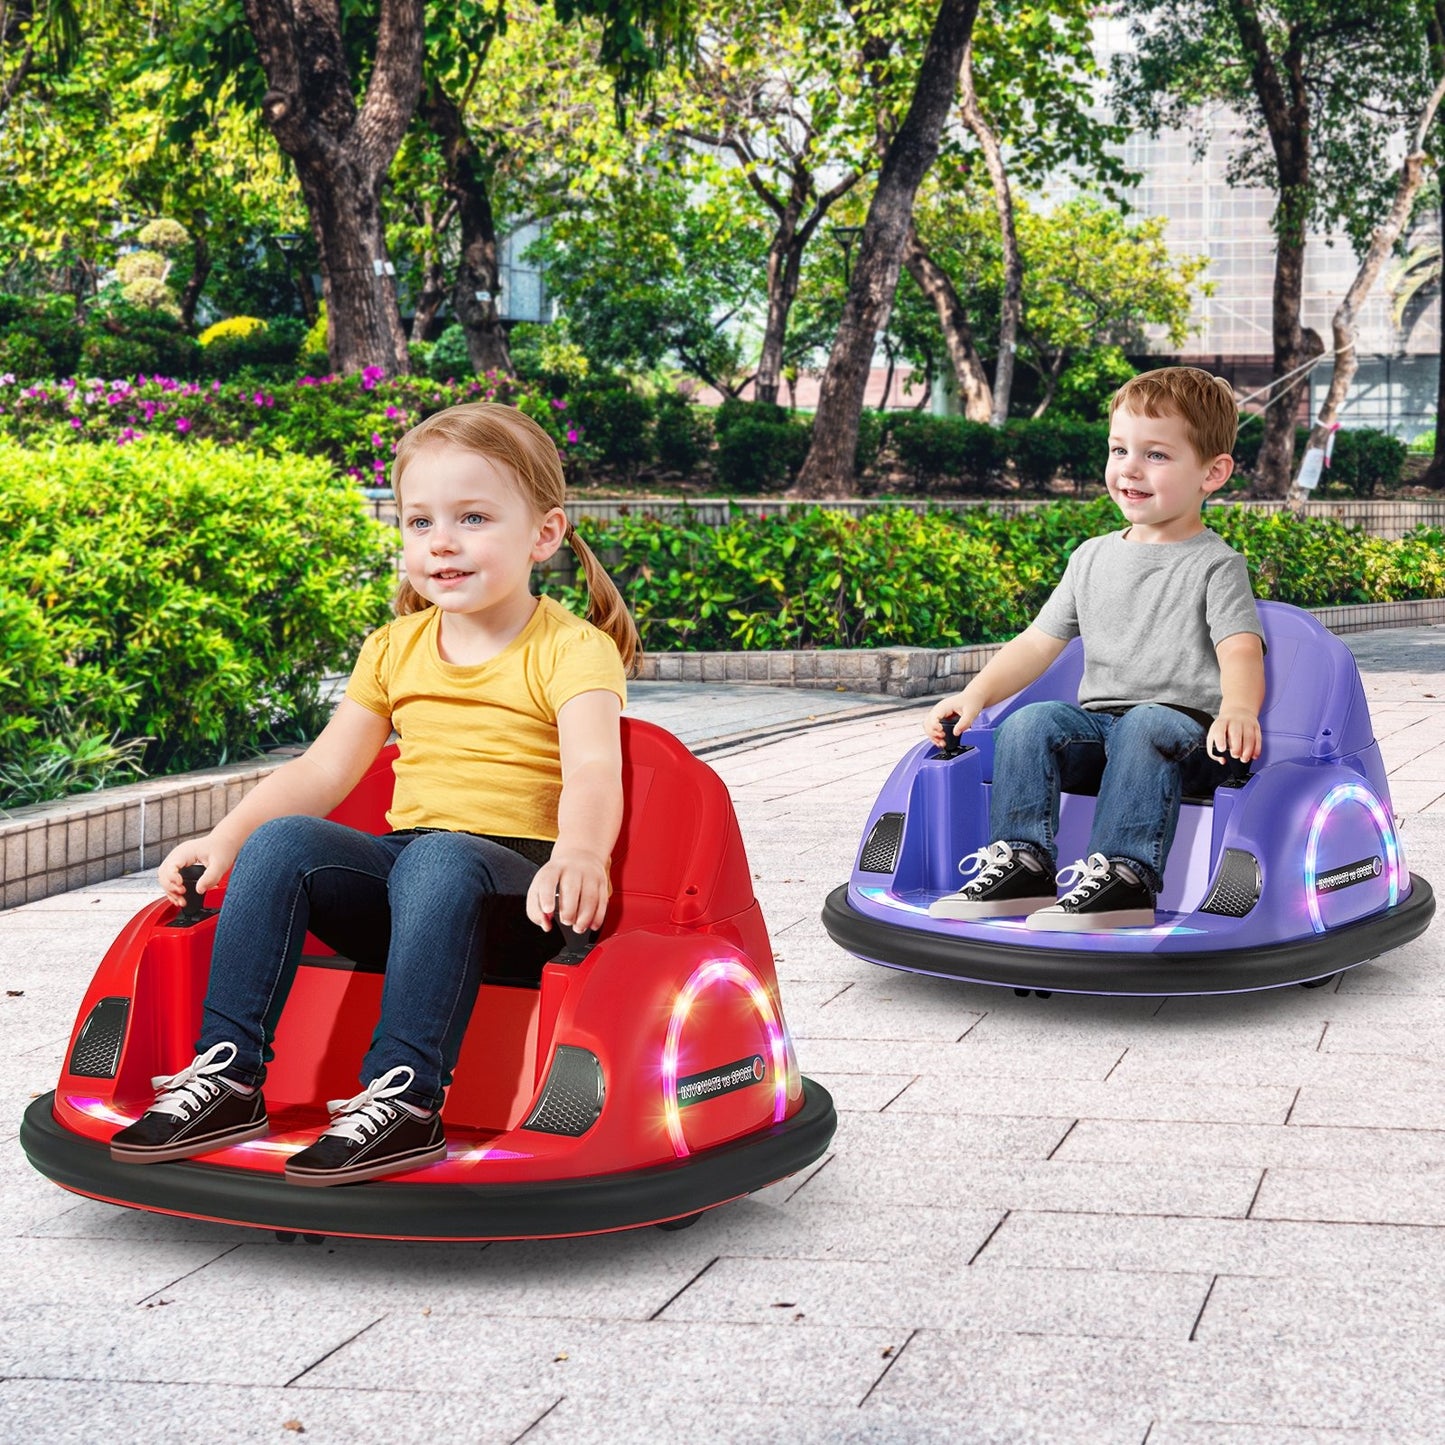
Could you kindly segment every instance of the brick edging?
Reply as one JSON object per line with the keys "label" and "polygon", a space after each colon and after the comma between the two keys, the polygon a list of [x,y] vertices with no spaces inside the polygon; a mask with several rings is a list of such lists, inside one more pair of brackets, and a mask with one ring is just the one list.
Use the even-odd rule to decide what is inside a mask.
{"label": "brick edging", "polygon": [[[0,818],[0,908],[8,908],[154,866],[174,844],[209,829],[261,780],[294,756],[295,748],[226,767],[154,779],[16,810]],[[730,683],[741,682],[916,697],[954,690],[974,675],[1002,644],[936,649],[910,647],[769,653],[665,653],[646,656],[641,675],[644,680]],[[1311,610],[1331,631],[1340,634],[1391,626],[1445,624],[1445,599],[1396,603],[1362,604]]]}

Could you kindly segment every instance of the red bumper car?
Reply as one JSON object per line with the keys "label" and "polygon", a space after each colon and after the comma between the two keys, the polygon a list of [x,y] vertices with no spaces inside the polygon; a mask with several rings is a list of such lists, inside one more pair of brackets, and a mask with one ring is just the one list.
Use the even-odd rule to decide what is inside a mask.
{"label": "red bumper car", "polygon": [[[111,1161],[107,1141],[149,1104],[152,1077],[177,1072],[193,1057],[215,926],[210,913],[158,901],[139,911],[111,946],[82,1002],[59,1085],[27,1108],[20,1138],[32,1165],[67,1190],[120,1205],[297,1234],[471,1241],[575,1235],[653,1224],[680,1228],[708,1209],[763,1187],[820,1158],[837,1121],[828,1091],[800,1075],[781,1009],[772,954],[728,792],[715,773],[655,725],[623,719],[625,818],[613,861],[614,898],[596,943],[569,948],[524,980],[486,976],[443,1112],[449,1155],[412,1173],[321,1191],[287,1184],[283,1163],[327,1125],[326,1100],[350,1095],[379,1010],[382,975],[310,937],[279,1027],[265,1089],[272,1133],[194,1160],[140,1167]],[[356,827],[384,832],[394,750],[388,749],[332,817]]]}

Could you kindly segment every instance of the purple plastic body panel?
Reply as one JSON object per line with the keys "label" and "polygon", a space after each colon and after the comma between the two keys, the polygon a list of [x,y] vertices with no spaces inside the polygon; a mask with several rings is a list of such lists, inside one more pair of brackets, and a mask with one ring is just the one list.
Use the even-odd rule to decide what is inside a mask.
{"label": "purple plastic body panel", "polygon": [[[1112,955],[1236,950],[1309,937],[1389,908],[1409,895],[1410,877],[1394,822],[1385,774],[1353,655],[1307,612],[1266,601],[1258,605],[1267,640],[1263,751],[1244,787],[1218,789],[1211,804],[1185,804],[1167,863],[1155,927],[1091,933],[1050,933],[1027,930],[1020,918],[967,923],[929,918],[928,903],[960,886],[959,860],[991,841],[987,835],[994,729],[1016,708],[1043,698],[1075,700],[1084,658],[1077,638],[1030,688],[983,713],[960,741],[969,750],[945,759],[925,740],[902,757],[872,808],[863,839],[884,813],[904,814],[903,833],[893,873],[864,872],[854,863],[848,903],[866,917],[913,932],[957,939],[974,937],[1034,949],[1095,950]],[[1201,912],[1228,848],[1255,857],[1262,877],[1259,899],[1243,918]],[[1085,856],[1095,798],[1066,794],[1061,805],[1059,852],[1061,865]],[[1349,879],[1331,890],[1317,886],[1317,879]],[[1306,877],[1312,841],[1315,866]]]}

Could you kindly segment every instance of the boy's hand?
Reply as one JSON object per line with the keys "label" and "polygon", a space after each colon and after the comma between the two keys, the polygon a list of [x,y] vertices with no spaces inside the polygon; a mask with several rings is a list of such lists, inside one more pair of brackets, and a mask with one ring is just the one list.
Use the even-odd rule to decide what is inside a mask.
{"label": "boy's hand", "polygon": [[1210,757],[1222,766],[1226,755],[1231,755],[1243,762],[1248,763],[1260,754],[1262,743],[1262,735],[1257,715],[1244,710],[1227,708],[1222,710],[1211,726],[1207,735],[1206,744]]}
{"label": "boy's hand", "polygon": [[529,920],[544,930],[551,930],[554,915],[562,924],[579,932],[601,927],[606,912],[609,894],[606,857],[582,849],[568,848],[561,850],[555,849],[551,858],[535,875],[527,894],[526,909]]}
{"label": "boy's hand", "polygon": [[926,734],[936,746],[942,747],[946,742],[945,719],[957,716],[957,722],[952,728],[953,736],[958,737],[969,727],[976,718],[980,709],[967,698],[966,690],[945,697],[934,706],[923,726]]}
{"label": "boy's hand", "polygon": [[210,888],[216,886],[229,870],[234,862],[234,852],[216,844],[211,835],[178,844],[167,856],[158,867],[158,881],[164,893],[178,906],[184,906],[185,890],[179,869],[194,862],[204,865],[205,869],[197,885],[202,896]]}

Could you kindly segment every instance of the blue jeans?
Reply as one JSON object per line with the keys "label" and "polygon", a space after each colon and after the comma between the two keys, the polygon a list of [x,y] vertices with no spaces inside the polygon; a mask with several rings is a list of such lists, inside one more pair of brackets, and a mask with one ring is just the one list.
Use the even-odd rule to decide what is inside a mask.
{"label": "blue jeans", "polygon": [[1161,891],[1163,868],[1176,831],[1184,778],[1205,788],[1223,777],[1223,768],[1207,760],[1204,749],[1207,727],[1189,716],[1162,704],[1141,704],[1119,716],[1085,709],[1060,701],[1043,701],[1022,706],[1003,722],[996,737],[990,807],[990,837],[1031,853],[1047,867],[1057,867],[1056,841],[1062,788],[1090,786],[1103,764],[1088,850],[1131,867],[1154,893]]}
{"label": "blue jeans", "polygon": [[502,954],[513,972],[536,968],[560,946],[559,932],[540,930],[525,917],[525,894],[539,865],[493,839],[455,832],[372,835],[326,820],[302,815],[271,820],[255,830],[238,855],[219,915],[197,1053],[228,1039],[238,1050],[225,1075],[245,1084],[262,1084],[277,1025],[309,930],[344,956],[385,969],[380,1020],[360,1072],[363,1086],[401,1064],[412,1068],[415,1079],[401,1098],[425,1110],[440,1107],[481,982],[482,965]]}

